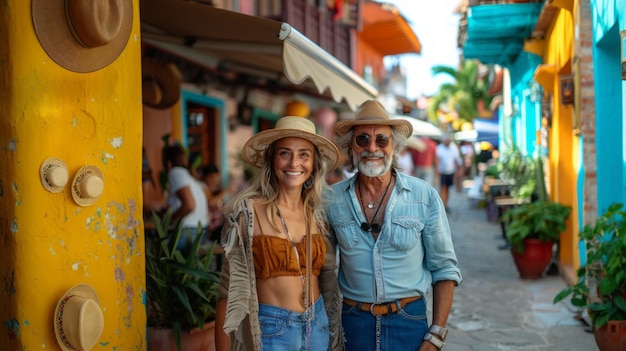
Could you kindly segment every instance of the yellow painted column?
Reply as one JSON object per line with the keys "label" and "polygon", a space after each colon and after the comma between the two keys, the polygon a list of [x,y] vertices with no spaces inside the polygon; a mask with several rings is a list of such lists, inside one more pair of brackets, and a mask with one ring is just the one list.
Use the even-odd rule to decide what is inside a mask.
{"label": "yellow painted column", "polygon": [[[68,26],[64,13],[49,8],[63,6],[65,0],[5,0],[0,3],[0,294],[0,350],[61,350],[55,335],[55,309],[64,292],[78,284],[89,284],[98,295],[103,320],[101,336],[95,340],[94,350],[145,350],[146,317],[145,312],[145,282],[141,184],[142,115],[139,7],[138,0],[122,0],[121,15],[110,9],[112,16],[126,16],[118,32],[99,43],[89,41],[99,37],[90,31],[98,23],[109,26],[116,23],[116,17],[103,17],[86,20],[79,18],[86,14],[90,4],[115,2],[105,0],[71,1],[70,15],[76,22],[76,31],[90,48],[79,50],[67,46],[68,38],[48,38],[45,49],[39,37],[55,32],[54,27]],[[67,174],[61,166],[48,168],[43,182],[40,173],[41,165],[49,158],[57,158],[55,165],[66,164]],[[101,60],[103,55],[112,56],[112,62],[93,70],[93,63]],[[72,323],[85,328],[72,318],[68,307],[63,318],[66,325]],[[76,174],[83,183],[77,183],[76,200],[72,193]],[[108,47],[119,43],[121,34],[123,43],[120,49]],[[87,173],[78,173],[85,166],[90,166]],[[66,65],[59,64],[56,60],[69,60]],[[48,52],[57,52],[54,60]],[[35,33],[36,25],[44,32]],[[34,9],[40,10],[36,17]]]}

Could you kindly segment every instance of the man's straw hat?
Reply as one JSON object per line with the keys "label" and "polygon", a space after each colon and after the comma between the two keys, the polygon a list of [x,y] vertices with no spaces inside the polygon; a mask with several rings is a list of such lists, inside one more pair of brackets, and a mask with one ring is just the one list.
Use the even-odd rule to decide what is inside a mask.
{"label": "man's straw hat", "polygon": [[269,145],[279,139],[290,137],[296,137],[305,139],[313,143],[318,149],[325,160],[329,170],[333,169],[337,166],[339,159],[339,152],[336,146],[328,139],[320,135],[316,134],[316,129],[314,123],[307,119],[302,117],[292,116],[284,116],[279,119],[274,128],[263,131],[250,138],[245,144],[242,151],[244,160],[249,163],[257,167],[261,167],[264,162],[264,154]]}
{"label": "man's straw hat", "polygon": [[75,72],[84,73],[96,71],[110,64],[122,53],[129,39],[133,22],[133,11],[132,0],[32,0],[32,18],[35,31],[41,45],[51,59],[64,68]]}
{"label": "man's straw hat", "polygon": [[54,314],[54,328],[57,341],[63,351],[89,351],[96,345],[102,333],[104,325],[104,319],[103,314],[99,305],[99,298],[97,292],[90,286],[85,284],[81,284],[73,287],[66,292],[57,303]]}
{"label": "man's straw hat", "polygon": [[343,120],[336,123],[334,129],[335,137],[341,137],[350,131],[354,126],[363,125],[387,125],[392,127],[397,132],[408,138],[412,135],[413,129],[412,125],[408,121],[400,119],[391,119],[389,115],[381,103],[375,100],[367,100],[361,106],[354,120]]}

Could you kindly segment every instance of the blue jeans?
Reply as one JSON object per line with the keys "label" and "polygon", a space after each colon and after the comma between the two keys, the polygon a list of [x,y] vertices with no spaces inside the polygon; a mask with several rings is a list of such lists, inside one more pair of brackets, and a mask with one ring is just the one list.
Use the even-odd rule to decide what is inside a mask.
{"label": "blue jeans", "polygon": [[329,323],[324,304],[323,298],[320,296],[314,305],[314,317],[310,324],[310,330],[307,330],[308,324],[305,318],[311,309],[304,313],[295,312],[271,305],[263,304],[259,304],[259,317],[262,340],[262,349],[272,351],[296,351],[300,350],[323,351],[327,350],[329,345]]}
{"label": "blue jeans", "polygon": [[408,304],[396,313],[377,316],[368,311],[363,311],[343,303],[342,310],[342,321],[345,339],[345,351],[413,351],[418,350],[428,329],[425,297]]}

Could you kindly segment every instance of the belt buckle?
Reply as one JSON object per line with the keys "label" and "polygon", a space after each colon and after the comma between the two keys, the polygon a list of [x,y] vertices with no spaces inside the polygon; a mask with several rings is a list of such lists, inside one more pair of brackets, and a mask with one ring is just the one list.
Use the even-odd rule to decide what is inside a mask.
{"label": "belt buckle", "polygon": [[387,311],[384,312],[386,313],[381,313],[379,314],[375,313],[374,308],[375,310],[375,306],[379,306],[383,307],[388,304],[378,304],[372,303],[370,307],[370,313],[374,316],[379,316],[383,315],[388,314],[389,310],[387,307]]}

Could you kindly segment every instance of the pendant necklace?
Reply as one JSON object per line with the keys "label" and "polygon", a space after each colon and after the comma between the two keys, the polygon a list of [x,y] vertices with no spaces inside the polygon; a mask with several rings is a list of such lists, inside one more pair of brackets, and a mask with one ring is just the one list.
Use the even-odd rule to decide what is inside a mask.
{"label": "pendant necklace", "polygon": [[[382,205],[383,204],[391,183],[393,179],[393,173],[392,173],[388,184],[382,196],[381,201],[376,210],[370,223],[364,222],[361,225],[361,229],[366,232],[375,233],[380,233],[381,229],[382,229],[382,225],[374,222],[379,211]],[[361,199],[361,205],[363,208],[363,194],[361,188],[361,184],[359,180],[357,180],[357,184],[359,192]],[[376,204],[368,201],[367,207],[371,210]],[[367,216],[363,210],[366,219],[367,221]]]}
{"label": "pendant necklace", "polygon": [[307,273],[305,278],[302,272],[299,255],[296,245],[289,232],[285,221],[281,214],[280,209],[277,204],[277,213],[282,225],[284,231],[294,251],[300,274],[300,276],[303,286],[303,296],[305,312],[304,313],[304,319],[306,322],[306,337],[307,349],[311,351],[312,320],[315,318],[315,306],[313,300],[313,296],[311,280],[312,260],[312,245],[311,236],[309,229],[308,220],[306,220],[307,224],[307,231],[305,239],[307,239],[306,246],[306,267]]}
{"label": "pendant necklace", "polygon": [[[284,231],[290,243],[295,255],[300,274],[301,281],[304,289],[303,296],[305,310],[312,309],[312,311],[310,312],[305,311],[306,317],[308,319],[312,319],[314,315],[314,304],[312,300],[312,292],[311,290],[309,272],[312,270],[309,266],[309,258],[307,255],[307,268],[307,275],[306,280],[301,268],[301,267],[299,254],[296,245],[291,236],[289,232],[285,221],[282,215],[277,205],[277,213],[282,225]],[[306,242],[307,248],[307,253],[310,257],[309,248],[311,246],[309,242]],[[309,233],[304,239],[309,239],[310,235]],[[309,322],[311,320],[306,320]]]}

